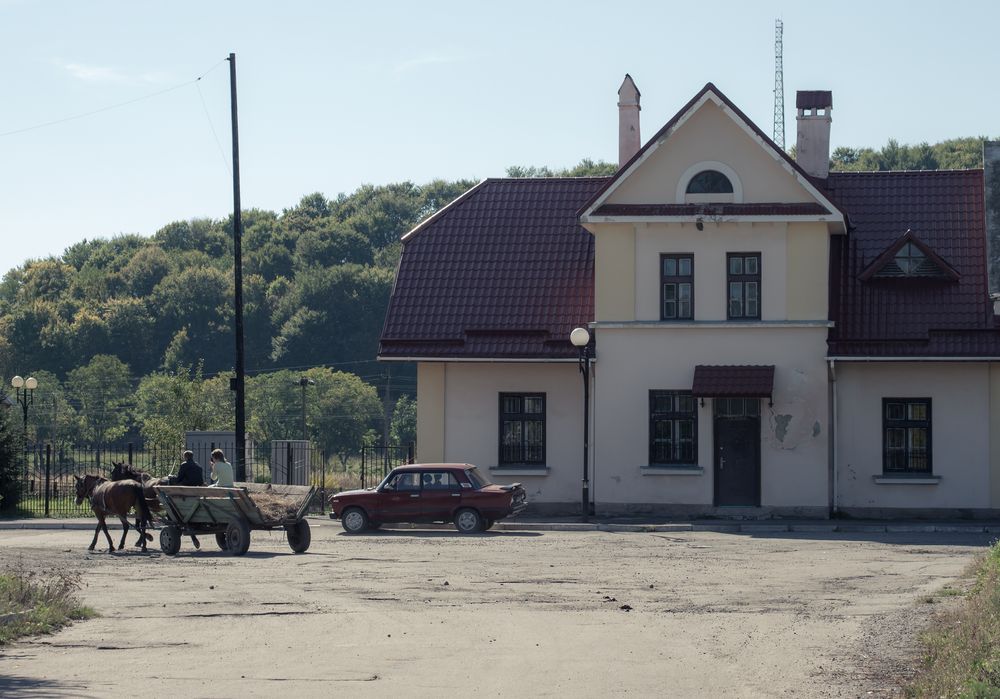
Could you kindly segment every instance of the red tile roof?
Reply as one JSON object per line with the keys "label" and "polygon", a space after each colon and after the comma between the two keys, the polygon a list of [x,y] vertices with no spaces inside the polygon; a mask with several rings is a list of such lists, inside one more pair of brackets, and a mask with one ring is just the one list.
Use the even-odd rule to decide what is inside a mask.
{"label": "red tile roof", "polygon": [[691,394],[696,397],[732,398],[745,397],[771,397],[773,388],[774,365],[696,365]]}
{"label": "red tile roof", "polygon": [[577,350],[568,342],[571,330],[594,319],[593,293],[594,237],[580,226],[575,212],[608,178],[539,178],[535,179],[488,179],[407,235],[381,339],[380,358],[481,358],[568,359],[577,357]]}
{"label": "red tile roof", "polygon": [[[825,189],[848,215],[852,228],[847,236],[835,236],[831,245],[830,316],[836,323],[828,338],[830,356],[921,357],[957,357],[1000,356],[1000,331],[995,329],[987,287],[985,257],[984,186],[982,170],[830,173]],[[862,279],[862,273],[908,230],[956,272],[958,279]]]}

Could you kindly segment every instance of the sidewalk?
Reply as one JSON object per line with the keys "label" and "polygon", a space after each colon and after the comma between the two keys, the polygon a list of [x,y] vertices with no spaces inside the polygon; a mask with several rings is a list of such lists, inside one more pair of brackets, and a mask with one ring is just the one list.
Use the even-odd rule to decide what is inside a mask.
{"label": "sidewalk", "polygon": [[[893,520],[889,521],[869,520],[677,520],[592,517],[590,522],[585,523],[573,518],[553,518],[531,517],[497,522],[491,531],[593,531],[616,532],[710,532],[763,534],[768,533],[957,533],[965,534],[984,533],[1000,534],[1000,521],[989,520],[979,521],[965,520],[931,521]],[[0,519],[0,530],[50,530],[67,529],[92,531],[96,526],[96,518],[31,518],[27,519]],[[422,529],[453,529],[451,524],[389,524],[384,527],[391,530]],[[323,515],[315,514],[307,517],[312,527],[334,526],[340,531],[340,524]],[[108,529],[121,529],[120,523],[108,519]]]}

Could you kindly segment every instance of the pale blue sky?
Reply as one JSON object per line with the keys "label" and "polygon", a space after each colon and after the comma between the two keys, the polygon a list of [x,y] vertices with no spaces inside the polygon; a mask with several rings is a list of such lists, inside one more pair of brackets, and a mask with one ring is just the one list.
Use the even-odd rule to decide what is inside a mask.
{"label": "pale blue sky", "polygon": [[[243,205],[280,211],[314,190],[332,197],[367,183],[502,176],[509,164],[571,166],[584,157],[617,160],[616,90],[628,71],[642,92],[642,132],[647,139],[708,81],[712,81],[768,133],[773,123],[773,20],[783,18],[787,145],[794,141],[794,96],[796,89],[831,89],[834,93],[833,145],[882,146],[890,136],[907,143],[973,135],[1000,135],[1000,92],[997,88],[1000,3],[981,1],[702,2],[448,2],[174,2],[166,3],[0,0],[0,193],[0,230],[4,254],[0,273],[28,259],[60,253],[74,241],[123,233],[151,234],[172,220],[229,215],[231,207],[228,65],[220,62],[230,51],[237,53]],[[133,104],[57,125],[16,133],[9,132],[131,100],[189,81],[210,69],[202,81]]]}

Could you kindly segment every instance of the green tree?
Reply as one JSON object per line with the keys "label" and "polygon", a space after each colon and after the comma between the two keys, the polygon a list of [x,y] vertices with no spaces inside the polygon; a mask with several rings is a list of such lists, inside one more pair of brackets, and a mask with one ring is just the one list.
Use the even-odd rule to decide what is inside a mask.
{"label": "green tree", "polygon": [[105,444],[124,436],[130,422],[131,385],[129,367],[116,357],[109,355],[97,355],[90,362],[69,372],[68,379],[69,394],[76,403],[81,419],[81,438],[92,444]]}
{"label": "green tree", "polygon": [[585,157],[576,166],[554,170],[546,166],[508,166],[506,173],[507,177],[524,178],[573,177],[601,177],[613,175],[618,169],[617,165],[602,160],[596,161]]}
{"label": "green tree", "polygon": [[11,411],[0,408],[0,511],[7,513],[16,511],[19,500],[19,484],[18,480],[19,458],[19,441],[15,434],[15,430],[12,424]]}
{"label": "green tree", "polygon": [[54,373],[44,370],[37,370],[30,373],[38,382],[38,387],[35,391],[31,415],[35,428],[37,442],[51,444],[57,448],[69,445],[80,430],[80,421],[77,412],[71,403],[63,385]]}
{"label": "green tree", "polygon": [[193,369],[182,369],[174,373],[155,373],[143,378],[136,392],[135,419],[141,433],[146,440],[161,447],[170,449],[180,447],[184,442],[184,433],[188,431],[219,430],[230,429],[233,399],[228,389],[228,377],[222,376],[209,379],[202,379],[202,368],[200,364]]}
{"label": "green tree", "polygon": [[350,457],[355,456],[359,451],[366,433],[379,428],[384,417],[382,404],[375,388],[354,374],[322,368],[310,370],[306,375],[316,381],[315,396],[310,413],[311,436],[318,446],[328,453],[338,457],[345,468]]}
{"label": "green tree", "polygon": [[397,400],[393,410],[389,438],[392,445],[406,445],[415,443],[417,426],[417,402],[404,395]]}

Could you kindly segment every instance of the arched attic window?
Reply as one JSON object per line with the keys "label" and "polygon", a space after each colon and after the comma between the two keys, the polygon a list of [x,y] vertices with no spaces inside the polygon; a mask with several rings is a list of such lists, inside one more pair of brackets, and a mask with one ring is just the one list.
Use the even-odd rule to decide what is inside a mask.
{"label": "arched attic window", "polygon": [[716,170],[709,169],[703,170],[692,177],[689,181],[686,188],[686,194],[733,194],[734,191],[732,183],[726,175]]}
{"label": "arched attic window", "polygon": [[677,182],[675,202],[679,204],[692,203],[743,203],[743,187],[739,176],[733,168],[723,162],[713,161],[702,161],[693,164],[685,170]]}

